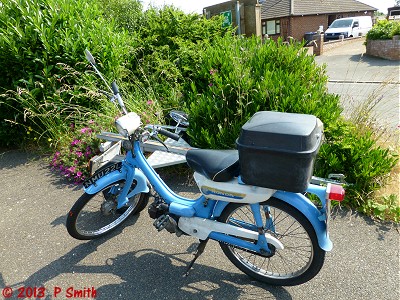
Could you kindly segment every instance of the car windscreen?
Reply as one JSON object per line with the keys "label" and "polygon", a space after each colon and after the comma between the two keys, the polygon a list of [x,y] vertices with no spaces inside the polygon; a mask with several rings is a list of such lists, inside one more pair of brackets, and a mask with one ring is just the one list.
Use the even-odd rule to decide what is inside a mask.
{"label": "car windscreen", "polygon": [[331,28],[341,28],[350,27],[352,25],[352,21],[354,20],[351,19],[347,19],[349,20],[336,20],[328,27]]}

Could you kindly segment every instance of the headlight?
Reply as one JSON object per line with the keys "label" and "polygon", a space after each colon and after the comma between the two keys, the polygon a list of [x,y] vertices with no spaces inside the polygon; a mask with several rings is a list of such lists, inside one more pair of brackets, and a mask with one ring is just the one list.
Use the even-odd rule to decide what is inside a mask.
{"label": "headlight", "polygon": [[115,124],[118,131],[122,136],[127,137],[134,133],[137,128],[139,128],[140,124],[140,118],[136,113],[132,112],[129,113],[119,118],[115,121]]}

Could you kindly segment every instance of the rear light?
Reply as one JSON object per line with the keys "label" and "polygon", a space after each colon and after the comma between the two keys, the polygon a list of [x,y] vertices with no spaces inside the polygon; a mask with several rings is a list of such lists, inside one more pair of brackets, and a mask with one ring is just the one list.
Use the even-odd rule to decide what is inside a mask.
{"label": "rear light", "polygon": [[341,201],[343,200],[345,195],[345,191],[343,187],[342,186],[329,183],[327,186],[326,193],[326,198],[330,200]]}

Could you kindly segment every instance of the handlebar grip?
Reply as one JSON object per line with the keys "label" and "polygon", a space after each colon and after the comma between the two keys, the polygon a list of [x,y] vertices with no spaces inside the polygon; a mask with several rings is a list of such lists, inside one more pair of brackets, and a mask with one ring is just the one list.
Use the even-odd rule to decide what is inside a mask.
{"label": "handlebar grip", "polygon": [[171,132],[167,130],[160,128],[159,130],[158,128],[158,133],[173,139],[176,141],[178,141],[180,138],[181,137],[177,134]]}
{"label": "handlebar grip", "polygon": [[120,92],[119,91],[118,87],[115,81],[113,81],[111,85],[112,90],[115,96],[116,95]]}

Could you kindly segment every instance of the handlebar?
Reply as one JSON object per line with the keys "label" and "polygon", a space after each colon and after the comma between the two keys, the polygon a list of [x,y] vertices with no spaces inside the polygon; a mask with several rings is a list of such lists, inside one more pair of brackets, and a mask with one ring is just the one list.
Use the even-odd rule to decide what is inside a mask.
{"label": "handlebar", "polygon": [[178,141],[180,138],[181,137],[177,134],[171,132],[162,128],[160,128],[156,131],[161,134],[167,137],[174,139],[176,141]]}
{"label": "handlebar", "polygon": [[114,94],[115,95],[119,94],[119,90],[117,85],[115,81],[113,81],[111,85],[112,90]]}

